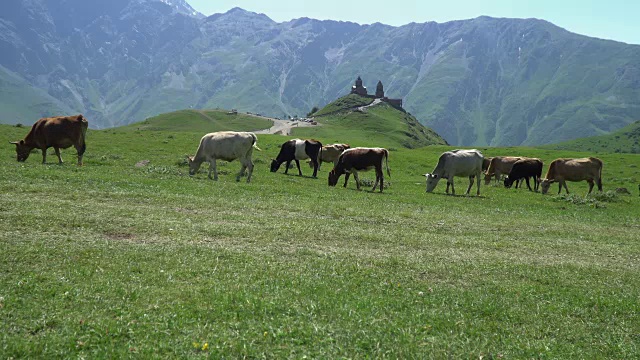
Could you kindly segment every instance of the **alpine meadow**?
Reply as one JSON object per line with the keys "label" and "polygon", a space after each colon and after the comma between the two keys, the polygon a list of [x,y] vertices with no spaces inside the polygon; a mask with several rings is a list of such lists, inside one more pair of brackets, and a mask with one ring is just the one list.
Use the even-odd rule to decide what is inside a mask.
{"label": "alpine meadow", "polygon": [[[481,196],[444,196],[444,182],[431,194],[426,194],[423,173],[431,171],[441,153],[450,148],[439,144],[409,149],[382,131],[363,131],[362,138],[346,138],[341,128],[322,124],[322,142],[349,141],[352,146],[382,145],[390,149],[391,176],[384,192],[355,191],[355,186],[329,188],[326,179],[331,164],[323,164],[317,179],[310,177],[311,169],[304,164],[302,177],[269,172],[268,164],[288,137],[259,134],[252,183],[236,182],[237,162],[219,162],[220,181],[208,180],[205,169],[190,178],[184,155],[193,154],[203,133],[182,125],[196,123],[194,113],[182,118],[170,115],[175,127],[169,127],[163,115],[136,126],[88,132],[84,167],[73,165],[72,150],[62,151],[66,164],[41,164],[37,154],[24,163],[16,163],[13,148],[3,146],[0,171],[0,228],[0,333],[3,357],[277,357],[530,358],[634,358],[639,354],[640,312],[640,198],[634,188],[640,179],[637,154],[602,154],[605,193],[586,196],[587,182],[569,184],[571,195],[543,195],[525,190],[482,185]],[[585,152],[519,148],[480,148],[486,156],[514,154],[541,158],[546,164],[557,157],[584,157]],[[209,130],[223,130],[225,116],[236,130],[254,130],[255,121],[237,122],[221,111]],[[24,137],[25,127],[1,125],[0,142]],[[615,193],[622,186],[632,191],[631,195]],[[458,187],[465,188],[467,179],[457,178]],[[360,180],[371,182],[370,173]]]}
{"label": "alpine meadow", "polygon": [[[0,223],[0,359],[104,358],[181,359],[638,359],[640,350],[640,46],[576,35],[543,20],[479,17],[475,19],[394,27],[302,18],[279,23],[264,15],[237,8],[205,17],[184,0],[32,0],[6,3],[0,16]],[[455,195],[449,195],[443,153],[474,153],[474,175],[484,160],[501,156],[521,157],[542,166],[542,186],[554,180],[547,194],[520,186],[505,187],[517,174],[513,162],[509,178],[486,184],[484,178],[454,177]],[[207,162],[190,176],[190,163],[212,156],[215,146],[199,151],[205,133],[244,131],[240,155],[250,154],[254,165],[251,180],[236,178],[246,157],[217,162],[217,181],[209,179]],[[603,190],[589,193],[589,181],[571,181],[558,193],[562,177],[554,159],[580,159],[600,164]],[[271,169],[285,151],[295,159],[321,146],[342,143],[335,163],[322,163],[315,178],[308,160],[300,160],[301,177],[294,163]],[[356,168],[344,165],[353,154],[367,154],[379,164],[381,154],[387,154],[390,173],[384,172],[384,187],[372,192],[377,172],[359,172],[361,190],[356,190]],[[464,194],[471,181],[481,181],[479,193]],[[441,179],[433,192],[427,192],[426,181]],[[346,172],[333,187],[337,171]],[[477,149],[480,154],[452,149]]]}

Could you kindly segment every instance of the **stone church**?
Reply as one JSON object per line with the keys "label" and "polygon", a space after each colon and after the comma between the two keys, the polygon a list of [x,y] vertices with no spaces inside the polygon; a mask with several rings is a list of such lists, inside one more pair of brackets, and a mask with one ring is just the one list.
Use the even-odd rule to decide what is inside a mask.
{"label": "stone church", "polygon": [[363,84],[362,80],[359,75],[351,89],[351,94],[356,94],[365,97],[376,99],[381,99],[381,101],[384,101],[397,108],[402,108],[402,99],[391,99],[387,98],[384,94],[384,90],[383,85],[381,81],[377,83],[375,95],[369,95],[367,89]]}

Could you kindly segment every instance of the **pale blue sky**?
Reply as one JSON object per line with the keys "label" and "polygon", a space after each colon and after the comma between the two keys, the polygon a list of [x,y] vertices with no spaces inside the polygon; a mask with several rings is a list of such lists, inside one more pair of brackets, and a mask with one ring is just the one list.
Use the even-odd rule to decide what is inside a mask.
{"label": "pale blue sky", "polygon": [[495,17],[526,18],[537,18],[546,20],[575,33],[636,44],[640,44],[640,0],[513,0],[441,0],[437,1],[427,0],[290,0],[286,1],[276,0],[187,0],[195,9],[206,15],[225,12],[234,7],[265,14],[274,20],[280,22],[302,17],[348,21],[364,24],[378,22],[396,26],[414,22],[420,23],[429,21],[444,22],[452,20],[467,19],[483,15]]}

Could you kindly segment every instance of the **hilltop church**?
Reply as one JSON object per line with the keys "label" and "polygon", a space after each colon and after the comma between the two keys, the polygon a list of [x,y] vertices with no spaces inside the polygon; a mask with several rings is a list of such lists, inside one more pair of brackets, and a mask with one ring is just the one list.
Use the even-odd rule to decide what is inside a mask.
{"label": "hilltop church", "polygon": [[369,95],[367,89],[363,84],[362,80],[359,75],[351,89],[351,94],[356,94],[361,96],[380,100],[389,103],[391,106],[402,109],[402,99],[391,99],[387,98],[384,94],[383,84],[379,81],[377,85],[375,95]]}

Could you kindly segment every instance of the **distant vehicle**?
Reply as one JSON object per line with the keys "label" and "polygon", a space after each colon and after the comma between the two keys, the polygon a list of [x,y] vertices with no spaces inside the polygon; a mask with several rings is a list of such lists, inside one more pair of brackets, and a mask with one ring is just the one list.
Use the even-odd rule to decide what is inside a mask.
{"label": "distant vehicle", "polygon": [[231,111],[226,114],[236,114],[238,113],[237,109],[232,109]]}

